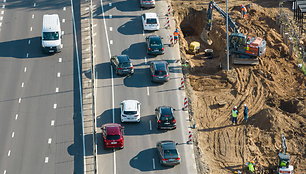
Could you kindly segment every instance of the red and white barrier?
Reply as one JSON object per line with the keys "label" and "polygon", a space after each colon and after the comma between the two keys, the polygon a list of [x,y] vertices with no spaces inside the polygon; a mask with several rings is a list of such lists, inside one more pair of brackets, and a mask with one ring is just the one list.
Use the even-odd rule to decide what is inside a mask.
{"label": "red and white barrier", "polygon": [[192,136],[192,132],[190,130],[189,133],[187,144],[192,144],[193,141],[192,138],[193,140]]}
{"label": "red and white barrier", "polygon": [[181,81],[179,89],[184,89],[185,85],[185,83],[184,78],[181,78]]}
{"label": "red and white barrier", "polygon": [[166,21],[165,27],[166,29],[170,28],[170,21],[168,17],[167,16]]}
{"label": "red and white barrier", "polygon": [[184,107],[181,109],[184,111],[188,110],[188,98],[186,96],[184,99]]}
{"label": "red and white barrier", "polygon": [[168,5],[168,8],[166,16],[170,16],[171,12],[171,7],[172,6]]}
{"label": "red and white barrier", "polygon": [[170,46],[172,47],[174,44],[174,40],[172,35],[168,36],[170,37]]}

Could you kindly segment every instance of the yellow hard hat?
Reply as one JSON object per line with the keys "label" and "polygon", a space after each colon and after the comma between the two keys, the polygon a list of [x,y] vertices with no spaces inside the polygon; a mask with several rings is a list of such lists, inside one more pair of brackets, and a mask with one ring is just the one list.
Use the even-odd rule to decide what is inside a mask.
{"label": "yellow hard hat", "polygon": [[256,161],[251,160],[253,161],[251,161],[249,162],[254,164],[255,162]]}

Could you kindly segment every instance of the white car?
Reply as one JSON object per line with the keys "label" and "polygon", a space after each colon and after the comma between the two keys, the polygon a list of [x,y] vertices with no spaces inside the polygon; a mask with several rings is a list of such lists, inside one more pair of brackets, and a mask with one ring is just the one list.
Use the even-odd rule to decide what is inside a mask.
{"label": "white car", "polygon": [[145,31],[155,31],[160,29],[159,19],[158,18],[156,13],[146,13],[142,15],[142,17],[143,27]]}
{"label": "white car", "polygon": [[140,107],[141,103],[139,101],[135,100],[125,100],[120,103],[121,112],[121,122],[140,122]]}

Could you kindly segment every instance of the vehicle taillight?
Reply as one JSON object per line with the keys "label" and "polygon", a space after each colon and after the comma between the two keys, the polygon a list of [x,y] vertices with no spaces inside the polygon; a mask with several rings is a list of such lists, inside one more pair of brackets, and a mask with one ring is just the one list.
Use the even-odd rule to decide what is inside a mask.
{"label": "vehicle taillight", "polygon": [[168,74],[166,75],[164,75],[164,77],[168,77],[170,75]]}
{"label": "vehicle taillight", "polygon": [[119,70],[124,69],[122,68],[116,68]]}
{"label": "vehicle taillight", "polygon": [[180,160],[180,158],[175,158],[176,160]]}
{"label": "vehicle taillight", "polygon": [[130,69],[133,69],[135,67],[130,67]]}
{"label": "vehicle taillight", "polygon": [[176,123],[176,120],[174,119],[170,122],[175,123]]}
{"label": "vehicle taillight", "polygon": [[161,120],[156,121],[159,123],[161,123]]}
{"label": "vehicle taillight", "polygon": [[164,48],[160,49],[163,50],[164,50]]}
{"label": "vehicle taillight", "polygon": [[162,159],[162,161],[167,161],[169,159]]}
{"label": "vehicle taillight", "polygon": [[152,77],[158,77],[156,75],[152,75]]}
{"label": "vehicle taillight", "polygon": [[150,51],[153,49],[149,48],[147,49]]}

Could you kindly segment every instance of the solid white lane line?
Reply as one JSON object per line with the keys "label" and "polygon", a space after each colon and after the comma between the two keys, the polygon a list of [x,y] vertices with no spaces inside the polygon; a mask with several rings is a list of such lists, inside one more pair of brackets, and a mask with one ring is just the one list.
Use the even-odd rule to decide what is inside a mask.
{"label": "solid white lane line", "polygon": [[63,11],[66,11],[66,7],[63,7]]}
{"label": "solid white lane line", "polygon": [[25,67],[24,70],[25,73],[27,71],[27,67]]}
{"label": "solid white lane line", "polygon": [[34,28],[30,27],[30,31],[34,30],[32,29]]}
{"label": "solid white lane line", "polygon": [[33,6],[36,7],[36,3],[34,3]]}
{"label": "solid white lane line", "polygon": [[48,140],[48,144],[51,144],[52,140],[50,137]]}
{"label": "solid white lane line", "polygon": [[28,44],[32,43],[31,42],[31,40],[28,40]]}
{"label": "solid white lane line", "polygon": [[113,40],[110,40],[110,45],[112,45],[113,44]]}
{"label": "solid white lane line", "polygon": [[4,4],[6,1],[7,0],[3,0]]}
{"label": "solid white lane line", "polygon": [[57,104],[54,104],[53,108],[56,109],[57,108]]}
{"label": "solid white lane line", "polygon": [[55,92],[59,92],[59,88],[57,87],[55,91]]}
{"label": "solid white lane line", "polygon": [[149,127],[151,131],[152,129],[152,124],[150,119],[149,121]]}
{"label": "solid white lane line", "polygon": [[149,87],[147,87],[147,95],[149,96],[150,95],[149,91]]}
{"label": "solid white lane line", "polygon": [[34,14],[32,14],[32,19],[34,19]]}
{"label": "solid white lane line", "polygon": [[109,31],[113,31],[113,27],[108,28],[111,30]]}
{"label": "solid white lane line", "polygon": [[22,82],[21,86],[23,89],[24,86],[24,82]]}
{"label": "solid white lane line", "polygon": [[112,3],[109,3],[109,6],[112,6]]}
{"label": "solid white lane line", "polygon": [[6,170],[4,170],[3,174],[6,174]]}
{"label": "solid white lane line", "polygon": [[19,119],[18,118],[18,114],[15,115],[15,120]]}
{"label": "solid white lane line", "polygon": [[18,102],[21,103],[21,98],[19,98]]}
{"label": "solid white lane line", "polygon": [[2,5],[2,8],[5,8],[5,5]]}
{"label": "solid white lane line", "polygon": [[55,120],[51,120],[51,124],[49,125],[54,126],[55,122]]}
{"label": "solid white lane line", "polygon": [[26,55],[27,59],[29,57],[29,53],[27,53]]}
{"label": "solid white lane line", "polygon": [[11,137],[14,138],[15,133],[13,131]]}
{"label": "solid white lane line", "polygon": [[153,169],[155,169],[155,159],[153,157],[152,161],[153,165]]}
{"label": "solid white lane line", "polygon": [[60,58],[59,57],[58,62],[62,62],[62,58]]}
{"label": "solid white lane line", "polygon": [[45,163],[48,163],[49,159],[48,157],[45,157]]}
{"label": "solid white lane line", "polygon": [[1,15],[0,20],[3,20],[3,16],[2,17]]}
{"label": "solid white lane line", "polygon": [[60,77],[61,75],[61,73],[59,71],[57,74],[57,77]]}
{"label": "solid white lane line", "polygon": [[145,64],[147,64],[147,57],[144,57],[145,61]]}
{"label": "solid white lane line", "polygon": [[112,18],[112,15],[109,15],[109,18]]}
{"label": "solid white lane line", "polygon": [[62,23],[65,23],[65,19],[62,19]]}
{"label": "solid white lane line", "polygon": [[4,13],[4,11],[1,11],[2,16]]}
{"label": "solid white lane line", "polygon": [[2,24],[0,21],[0,26],[1,28]]}
{"label": "solid white lane line", "polygon": [[7,155],[10,156],[11,152],[11,150],[9,150]]}

